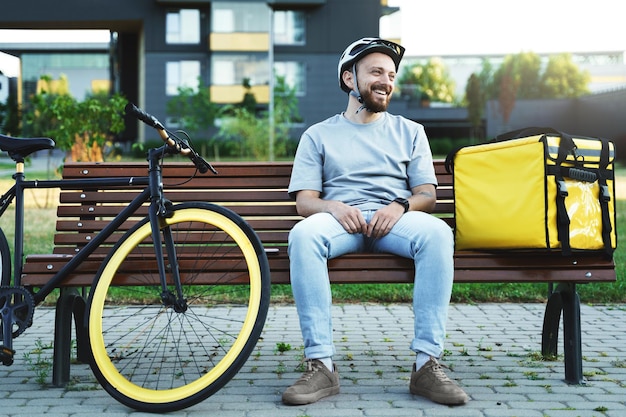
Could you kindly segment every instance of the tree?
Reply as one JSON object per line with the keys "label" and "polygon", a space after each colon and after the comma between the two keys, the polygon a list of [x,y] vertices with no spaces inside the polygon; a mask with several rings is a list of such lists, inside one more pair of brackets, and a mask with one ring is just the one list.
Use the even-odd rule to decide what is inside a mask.
{"label": "tree", "polygon": [[426,98],[435,102],[452,103],[456,101],[455,92],[455,84],[449,73],[445,63],[439,58],[432,58],[425,64],[416,64],[404,69],[398,81],[403,96],[420,99]]}
{"label": "tree", "polygon": [[478,132],[482,122],[486,100],[486,98],[480,77],[476,74],[472,74],[470,77],[466,86],[465,95],[465,100],[467,104],[469,121],[472,127],[471,133],[471,137],[475,138],[479,136]]}
{"label": "tree", "polygon": [[527,91],[531,89],[530,84],[530,79],[534,78],[528,65],[520,64],[524,62],[528,63],[534,61],[531,59],[519,59],[512,55],[508,55],[505,59],[501,66],[495,71],[489,89],[488,87],[489,94],[488,98],[497,100],[498,104],[498,111],[501,113],[505,126],[508,122],[511,114],[515,105],[515,101],[518,96],[519,89],[523,79]]}
{"label": "tree", "polygon": [[187,87],[179,87],[177,96],[172,97],[167,104],[167,113],[178,120],[181,128],[189,132],[194,137],[201,131],[214,126],[215,118],[218,112],[218,106],[211,102],[209,89],[199,76],[197,88]]}
{"label": "tree", "polygon": [[481,69],[479,73],[472,73],[467,81],[464,99],[464,103],[468,109],[468,119],[472,127],[470,133],[471,139],[482,139],[483,133],[481,126],[486,104],[491,95],[493,88],[492,77],[493,79],[493,69],[492,65],[488,59],[483,59],[481,65]]}
{"label": "tree", "polygon": [[268,160],[269,124],[267,118],[260,118],[243,107],[233,107],[229,109],[229,117],[225,118],[218,133],[218,137],[223,140],[230,141],[235,147],[239,156],[243,158],[248,157],[252,157],[257,160]]}
{"label": "tree", "polygon": [[[540,97],[541,69],[541,59],[538,55],[531,52],[522,52],[522,53],[506,56],[503,62],[494,74],[493,83],[492,98],[497,98],[503,95],[509,94],[511,91],[515,91],[515,98],[522,99],[535,99]],[[503,87],[509,90],[504,92],[499,91]]]}
{"label": "tree", "polygon": [[[79,161],[99,161],[103,159],[102,149],[106,142],[111,140],[112,136],[124,130],[124,108],[127,102],[125,98],[118,94],[110,96],[106,94],[97,94],[87,97],[84,101],[79,102],[67,93],[66,82],[62,77],[60,82],[55,82],[48,77],[42,77],[42,81],[40,91],[32,97],[28,112],[25,115],[25,130],[28,135],[37,136],[46,136],[54,139],[58,148],[68,151],[72,150],[72,159]],[[53,90],[59,93],[49,92]]]}
{"label": "tree", "polygon": [[285,77],[277,76],[274,88],[275,103],[274,116],[277,126],[288,129],[290,124],[296,122],[301,122],[302,120],[298,110],[298,100],[295,88],[291,87],[286,81]]}
{"label": "tree", "polygon": [[[495,99],[501,96],[500,89],[503,85],[510,89],[511,82],[515,85],[516,99],[540,99],[571,98],[578,97],[589,92],[587,87],[591,77],[587,71],[581,71],[573,61],[571,54],[564,53],[550,56],[543,70],[540,57],[533,53],[527,52],[514,55],[507,55],[503,62],[493,76],[488,88],[488,98]],[[503,82],[503,77],[508,77],[511,79]]]}
{"label": "tree", "polygon": [[508,75],[511,76],[517,88],[516,93],[516,97],[520,99],[530,99],[540,97],[541,65],[541,59],[537,54],[530,52],[526,52],[515,55],[512,55],[513,59],[513,67]]}
{"label": "tree", "polygon": [[[573,98],[588,93],[587,86],[591,76],[586,72],[581,72],[573,62],[570,54],[562,54],[549,57],[546,67],[542,72],[541,57],[529,51],[514,55],[507,55],[498,69],[490,77],[488,69],[484,64],[480,77],[482,82],[481,86],[487,99],[497,100],[504,123],[507,124],[517,99],[538,99]],[[477,82],[470,77],[467,84]]]}
{"label": "tree", "polygon": [[589,93],[588,84],[590,81],[590,74],[586,71],[581,71],[572,60],[571,54],[566,53],[557,55],[550,57],[546,68],[543,74],[541,82],[541,96],[545,98],[574,98]]}
{"label": "tree", "polygon": [[[225,107],[224,114],[228,115],[221,126],[217,136],[223,140],[228,140],[237,145],[239,157],[252,157],[258,160],[270,160],[269,149],[270,127],[269,115],[267,112],[257,115],[246,108],[242,102],[238,105]],[[286,144],[289,139],[290,124],[300,120],[297,97],[294,88],[290,87],[286,82],[284,77],[277,76],[274,91],[275,98],[274,105],[274,151],[275,155],[284,155],[286,151]]]}
{"label": "tree", "polygon": [[245,91],[243,100],[242,101],[241,106],[249,112],[253,114],[256,113],[257,101],[252,89],[249,78],[244,78],[243,82],[243,86]]}
{"label": "tree", "polygon": [[494,95],[492,95],[494,87],[492,82],[494,74],[494,70],[493,66],[489,60],[483,57],[481,64],[481,70],[478,75],[485,98],[487,100]]}
{"label": "tree", "polygon": [[20,115],[19,108],[16,95],[10,91],[6,103],[0,103],[0,131],[4,134],[15,136],[20,136],[20,131],[19,123]]}
{"label": "tree", "polygon": [[514,107],[518,88],[518,83],[513,73],[512,74],[513,69],[509,67],[508,72],[502,73],[498,90],[499,93],[498,98],[499,110],[502,115],[504,124],[507,124]]}

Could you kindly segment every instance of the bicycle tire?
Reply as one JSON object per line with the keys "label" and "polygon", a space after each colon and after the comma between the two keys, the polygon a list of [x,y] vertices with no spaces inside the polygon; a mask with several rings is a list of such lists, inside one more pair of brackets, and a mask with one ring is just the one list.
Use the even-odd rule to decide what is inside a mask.
{"label": "bicycle tire", "polygon": [[12,263],[11,256],[10,248],[6,237],[1,227],[0,230],[0,268],[2,268],[0,275],[0,286],[10,286],[12,277],[11,268]]}
{"label": "bicycle tire", "polygon": [[[238,214],[219,206],[207,203],[185,203],[174,206],[171,217],[162,221],[173,231],[183,286],[189,307],[185,312],[179,313],[162,305],[158,272],[139,271],[141,262],[156,265],[149,220],[145,219],[125,234],[103,264],[89,296],[86,315],[92,370],[103,388],[119,402],[140,411],[167,412],[187,408],[209,397],[223,387],[242,367],[252,352],[262,331],[269,305],[270,287],[270,273],[267,258],[261,242],[251,227]],[[219,275],[217,285],[204,285],[201,278],[218,262],[232,265],[231,273]],[[137,305],[124,304],[115,293],[122,278]],[[239,291],[239,300],[235,298],[235,290]]]}

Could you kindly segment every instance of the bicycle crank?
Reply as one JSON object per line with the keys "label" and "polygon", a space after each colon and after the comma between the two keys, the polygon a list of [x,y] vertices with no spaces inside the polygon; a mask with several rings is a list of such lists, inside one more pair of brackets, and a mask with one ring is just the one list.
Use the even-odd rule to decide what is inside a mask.
{"label": "bicycle crank", "polygon": [[0,361],[5,365],[12,365],[14,352],[12,348],[12,339],[17,337],[23,333],[27,328],[31,326],[35,307],[34,300],[30,292],[22,287],[16,287],[2,286],[0,289],[0,307],[3,342],[0,346]]}

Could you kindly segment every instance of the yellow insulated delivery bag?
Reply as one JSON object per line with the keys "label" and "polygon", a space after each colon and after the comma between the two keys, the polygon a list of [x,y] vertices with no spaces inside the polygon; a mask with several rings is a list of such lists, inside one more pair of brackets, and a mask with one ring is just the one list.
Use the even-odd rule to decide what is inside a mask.
{"label": "yellow insulated delivery bag", "polygon": [[527,128],[501,135],[489,143],[464,147],[448,155],[446,165],[453,174],[455,199],[455,247],[460,250],[475,249],[526,249],[535,248],[558,249],[568,256],[572,250],[604,250],[610,257],[617,243],[615,225],[614,144],[606,139],[573,136],[547,128]]}

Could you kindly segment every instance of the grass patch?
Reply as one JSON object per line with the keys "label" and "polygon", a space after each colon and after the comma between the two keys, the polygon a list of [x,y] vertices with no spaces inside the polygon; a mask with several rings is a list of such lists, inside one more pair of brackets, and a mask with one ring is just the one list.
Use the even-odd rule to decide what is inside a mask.
{"label": "grass patch", "polygon": [[[50,207],[46,208],[30,208],[25,210],[24,217],[25,239],[25,254],[48,254],[52,252],[54,246],[53,241],[56,219],[56,207]],[[11,251],[13,251],[15,230],[14,228],[15,220],[15,211],[13,206],[10,206],[0,219],[0,225],[8,241]]]}

